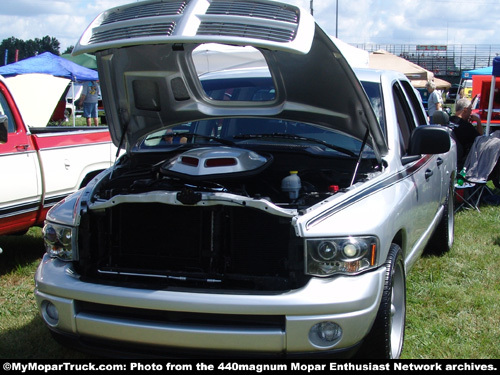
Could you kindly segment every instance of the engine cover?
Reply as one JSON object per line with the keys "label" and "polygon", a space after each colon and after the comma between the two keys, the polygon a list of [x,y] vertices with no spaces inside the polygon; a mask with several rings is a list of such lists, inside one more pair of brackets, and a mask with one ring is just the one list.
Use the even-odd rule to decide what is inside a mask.
{"label": "engine cover", "polygon": [[250,173],[259,173],[269,165],[272,160],[272,156],[263,156],[253,151],[230,147],[207,147],[205,148],[193,149],[180,154],[177,158],[166,163],[161,167],[161,172],[167,175],[181,175],[185,178],[195,178],[199,177],[204,178],[208,177],[215,178],[219,176],[227,178],[230,175],[238,175]]}

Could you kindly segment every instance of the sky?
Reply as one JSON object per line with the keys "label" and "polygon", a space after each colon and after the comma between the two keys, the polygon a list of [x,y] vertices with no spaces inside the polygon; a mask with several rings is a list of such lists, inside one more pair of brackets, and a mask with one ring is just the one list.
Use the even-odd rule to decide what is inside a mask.
{"label": "sky", "polygon": [[[312,3],[313,13],[319,25],[329,34],[351,44],[428,44],[435,45],[458,44],[495,44],[500,46],[500,0],[311,0],[287,0],[288,3],[300,6],[310,12]],[[61,54],[69,47],[76,44],[81,34],[98,14],[111,7],[137,2],[132,0],[2,0],[0,7],[0,40],[13,37],[24,40],[39,38],[46,36],[55,37],[61,44]]]}

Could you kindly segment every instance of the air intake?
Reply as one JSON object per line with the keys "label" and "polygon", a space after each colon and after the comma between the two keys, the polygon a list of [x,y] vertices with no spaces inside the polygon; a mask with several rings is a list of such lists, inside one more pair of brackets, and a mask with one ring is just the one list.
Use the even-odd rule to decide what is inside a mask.
{"label": "air intake", "polygon": [[91,44],[107,42],[118,40],[131,39],[136,38],[158,36],[168,36],[172,34],[175,26],[175,22],[166,22],[168,23],[163,23],[131,26],[95,32],[90,39]]}
{"label": "air intake", "polygon": [[293,40],[295,36],[295,31],[293,30],[276,28],[265,26],[250,25],[248,24],[215,22],[203,22],[198,29],[198,35],[227,36],[231,36],[251,38],[276,42],[289,42]]}
{"label": "air intake", "polygon": [[119,48],[139,45],[216,43],[232,45],[252,45],[259,48],[305,53],[309,52],[315,31],[315,22],[311,15],[297,7],[288,4],[264,0],[253,1],[249,0],[150,0],[116,7],[102,13],[89,26],[73,50],[73,54],[92,53],[113,48]]}
{"label": "air intake", "polygon": [[298,23],[298,13],[296,8],[272,4],[241,1],[213,1],[206,13],[208,15],[221,15],[244,16],[260,18],[294,23]]}
{"label": "air intake", "polygon": [[146,18],[155,17],[178,15],[182,14],[185,8],[187,1],[177,1],[175,2],[164,2],[147,4],[116,9],[105,17],[101,24],[102,25],[113,24],[111,23],[133,20],[138,20]]}

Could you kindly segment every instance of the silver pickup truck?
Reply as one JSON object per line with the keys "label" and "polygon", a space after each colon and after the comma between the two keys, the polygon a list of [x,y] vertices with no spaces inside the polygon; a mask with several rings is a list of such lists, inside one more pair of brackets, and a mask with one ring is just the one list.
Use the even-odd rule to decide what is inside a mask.
{"label": "silver pickup truck", "polygon": [[114,166],[48,212],[44,233],[47,251],[37,271],[35,295],[42,317],[55,338],[85,350],[98,350],[100,355],[167,356],[352,357],[399,358],[403,347],[406,311],[406,274],[425,249],[445,253],[453,244],[453,194],[456,165],[456,148],[446,128],[428,125],[421,103],[408,79],[394,72],[353,70],[332,41],[305,11],[292,5],[264,0],[192,0],[184,1],[145,1],[111,9],[98,16],[78,42],[74,53],[96,53],[107,118],[115,144],[127,150]]}

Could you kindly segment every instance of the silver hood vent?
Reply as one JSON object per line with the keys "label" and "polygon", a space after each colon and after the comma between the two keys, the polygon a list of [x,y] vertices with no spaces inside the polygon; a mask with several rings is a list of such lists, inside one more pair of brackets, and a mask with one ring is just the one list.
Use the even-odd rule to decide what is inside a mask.
{"label": "silver hood vent", "polygon": [[[268,0],[245,1],[229,0],[192,0],[180,1],[156,0],[130,4],[103,12],[87,29],[74,49],[74,54],[88,52],[96,54],[106,114],[113,142],[129,151],[147,134],[182,123],[219,118],[240,117],[262,117],[312,123],[344,133],[370,145],[379,159],[388,152],[385,137],[362,86],[349,64],[329,36],[324,33],[307,11],[291,5]],[[239,102],[215,100],[205,93],[192,56],[197,48],[214,43],[225,46],[251,46],[260,53],[274,85],[275,95],[268,100]]]}

